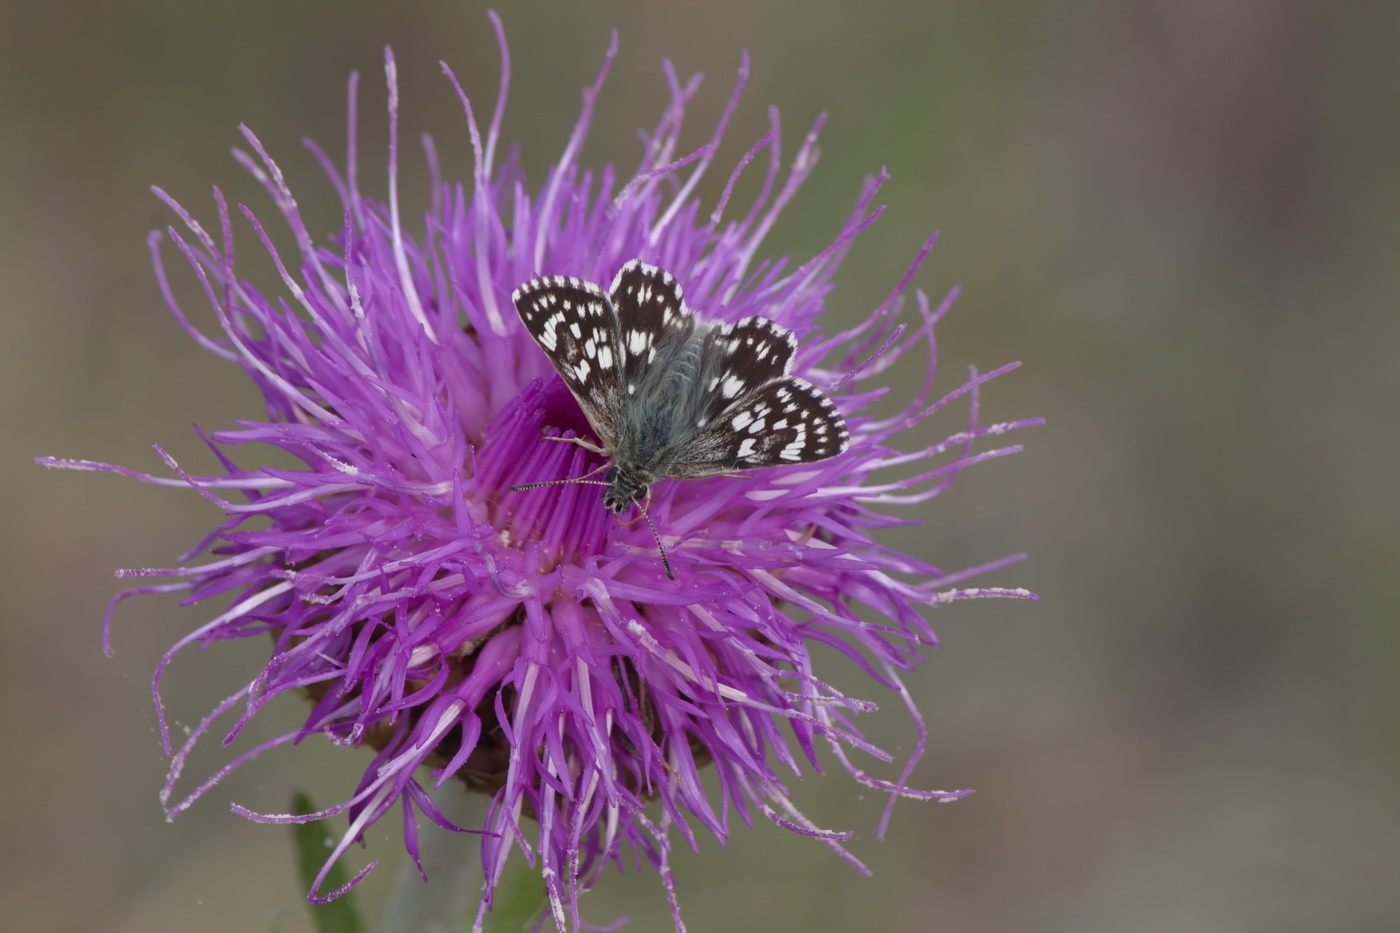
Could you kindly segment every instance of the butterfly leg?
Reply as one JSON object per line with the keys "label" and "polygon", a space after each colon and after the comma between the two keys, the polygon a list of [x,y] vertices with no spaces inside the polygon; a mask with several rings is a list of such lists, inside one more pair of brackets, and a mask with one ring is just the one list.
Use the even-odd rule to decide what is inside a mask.
{"label": "butterfly leg", "polygon": [[610,455],[610,451],[596,445],[580,437],[569,437],[547,436],[543,438],[550,441],[572,443],[592,452],[606,456]]}

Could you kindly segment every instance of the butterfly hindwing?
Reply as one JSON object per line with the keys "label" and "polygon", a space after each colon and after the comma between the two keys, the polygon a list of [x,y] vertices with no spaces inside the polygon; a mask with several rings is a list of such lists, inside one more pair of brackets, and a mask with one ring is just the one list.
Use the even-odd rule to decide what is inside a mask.
{"label": "butterfly hindwing", "polygon": [[759,387],[726,408],[694,436],[679,453],[672,475],[678,478],[693,478],[726,472],[820,461],[845,452],[850,435],[837,408],[825,394],[804,380],[786,376]]}

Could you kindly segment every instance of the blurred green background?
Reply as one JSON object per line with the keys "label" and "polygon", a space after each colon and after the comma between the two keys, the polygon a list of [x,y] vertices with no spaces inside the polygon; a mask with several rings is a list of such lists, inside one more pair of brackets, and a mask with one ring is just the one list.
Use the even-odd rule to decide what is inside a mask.
{"label": "blurred green background", "polygon": [[[766,824],[678,858],[679,898],[692,931],[1376,931],[1400,929],[1400,722],[1397,718],[1400,347],[1400,5],[1289,0],[867,4],[816,2],[500,4],[516,68],[505,128],[535,182],[563,144],[615,26],[622,43],[583,161],[636,164],[636,128],[653,125],[666,99],[660,59],[708,76],[689,123],[692,143],[705,141],[747,47],[754,71],[707,198],[779,105],[788,155],[820,110],[831,113],[818,170],[774,232],[767,254],[811,255],[835,232],[865,175],[889,167],[886,217],[854,246],[831,301],[833,326],[857,319],[882,300],[930,229],[945,235],[915,283],[935,296],[960,283],[964,294],[940,332],[945,390],[971,365],[1027,364],[983,395],[988,420],[1044,415],[1049,426],[1020,434],[1026,453],[976,468],[890,541],[954,568],[1025,550],[1032,559],[987,581],[1036,589],[1044,602],[963,604],[934,617],[945,645],[909,681],[930,723],[930,749],[912,782],[980,791],[951,807],[901,803],[887,840],[873,839],[881,801],[839,771],[795,785],[796,800],[819,825],[857,830],[853,848],[876,872],[863,879],[819,845]],[[0,364],[5,502],[0,693],[10,730],[3,757],[1,900],[8,930],[109,931],[305,929],[287,834],[230,815],[228,801],[281,811],[297,785],[328,801],[351,784],[369,755],[309,746],[267,755],[168,825],[156,797],[164,772],[148,690],[158,654],[206,615],[157,598],[127,603],[116,616],[114,659],[101,655],[98,629],[115,567],[166,566],[218,520],[205,500],[108,476],[44,472],[31,455],[94,458],[159,471],[154,441],[195,464],[206,462],[189,424],[218,429],[260,410],[242,374],[195,348],[166,313],[149,267],[144,235],[172,219],[145,188],[157,182],[210,222],[212,183],[272,219],[270,203],[227,154],[246,122],[276,155],[317,232],[339,224],[332,193],[299,141],[304,134],[342,152],[346,75],[362,71],[364,191],[383,196],[382,46],[399,55],[408,203],[423,190],[416,133],[432,132],[450,176],[466,177],[470,151],[459,107],[436,62],[450,62],[481,109],[495,99],[498,59],[483,6],[472,3],[7,3],[0,11]],[[169,681],[172,713],[187,725],[250,676],[264,647],[252,643],[184,657]],[[582,906],[597,923],[627,913],[638,932],[671,928],[656,876],[609,874]],[[832,679],[886,706],[862,723],[885,747],[908,752],[913,733],[899,703],[847,673]],[[351,861],[382,859],[364,895],[381,902],[402,856],[392,818]],[[190,766],[186,787],[224,760],[216,744]],[[303,712],[290,703],[271,711],[265,735]],[[906,396],[918,375],[911,366],[892,378]]]}

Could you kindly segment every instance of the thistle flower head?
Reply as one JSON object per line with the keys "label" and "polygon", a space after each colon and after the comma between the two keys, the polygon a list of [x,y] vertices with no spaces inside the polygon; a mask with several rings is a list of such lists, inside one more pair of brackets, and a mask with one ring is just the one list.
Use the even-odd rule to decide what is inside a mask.
{"label": "thistle flower head", "polygon": [[[960,597],[1031,595],[1019,590],[957,588],[961,577],[875,543],[873,532],[901,521],[885,511],[936,497],[966,465],[1017,449],[973,450],[976,442],[1030,422],[978,423],[980,374],[939,399],[932,396],[934,325],[947,306],[902,298],[909,276],[855,329],[829,336],[818,328],[833,274],[850,242],[881,213],[872,203],[884,175],[867,183],[828,247],[801,265],[762,256],[764,235],[815,165],[819,119],[789,162],[781,158],[778,116],[731,170],[718,202],[703,206],[693,192],[715,157],[745,78],[747,62],[709,143],[689,153],[678,149],[683,113],[698,84],[670,78],[673,97],[631,174],[583,169],[578,161],[615,41],[563,152],[541,183],[528,181],[498,135],[510,68],[486,128],[451,72],[476,158],[471,179],[443,181],[429,143],[432,202],[416,215],[399,202],[395,59],[386,54],[391,142],[386,201],[364,194],[356,171],[354,83],[351,79],[351,141],[343,170],[313,146],[344,206],[341,230],[319,242],[307,228],[276,164],[251,131],[237,157],[264,185],[297,247],[284,255],[249,208],[237,208],[280,274],[281,292],[260,293],[233,266],[234,213],[216,189],[217,229],[212,232],[160,191],[182,224],[167,234],[202,284],[223,331],[210,337],[190,325],[167,284],[160,234],[150,240],[161,286],[176,318],[206,350],[243,368],[266,398],[266,417],[210,436],[219,471],[195,476],[164,454],[173,478],[78,461],[44,461],[190,487],[219,506],[228,518],[175,569],[126,572],[177,579],[130,593],[186,591],[189,603],[233,593],[229,607],[181,639],[160,663],[154,684],[162,736],[173,763],[163,799],[175,815],[246,758],[315,734],[377,751],[352,797],[318,815],[350,818],[328,866],[393,807],[403,807],[406,848],[417,858],[419,814],[447,826],[427,790],[457,781],[492,797],[481,840],[486,908],[508,854],[518,846],[543,869],[558,928],[578,928],[577,897],[608,863],[650,862],[671,892],[671,839],[727,838],[732,814],[749,823],[756,814],[822,841],[859,866],[842,845],[848,834],[817,828],[791,804],[783,780],[817,764],[823,747],[859,781],[898,796],[948,800],[968,792],[919,791],[906,785],[924,738],[893,781],[873,778],[847,758],[852,748],[887,762],[892,757],[861,738],[853,717],[876,704],[840,694],[813,669],[812,646],[830,645],[907,703],[900,677],[936,639],[922,612]],[[668,270],[710,322],[768,317],[799,338],[792,369],[835,401],[851,431],[847,450],[823,462],[653,485],[649,513],[676,575],[669,580],[649,527],[609,514],[595,485],[560,485],[513,491],[512,485],[580,476],[606,462],[597,452],[549,436],[592,437],[587,419],[515,313],[510,293],[530,277],[554,273],[604,283],[633,258]],[[251,637],[272,641],[265,666],[175,745],[159,698],[161,671],[183,647]],[[303,726],[263,742],[181,798],[173,788],[191,748],[227,716],[226,735],[238,735],[266,704],[291,691],[313,700]],[[925,388],[893,417],[870,415],[882,371],[905,357],[928,360]],[[933,443],[919,430],[928,416],[957,402],[969,411],[965,428]],[[763,175],[755,201],[737,206],[729,198],[742,171]],[[297,466],[272,468],[258,459],[267,447],[290,453]],[[706,763],[718,774],[718,801],[701,784]],[[267,822],[303,819],[238,809]]]}

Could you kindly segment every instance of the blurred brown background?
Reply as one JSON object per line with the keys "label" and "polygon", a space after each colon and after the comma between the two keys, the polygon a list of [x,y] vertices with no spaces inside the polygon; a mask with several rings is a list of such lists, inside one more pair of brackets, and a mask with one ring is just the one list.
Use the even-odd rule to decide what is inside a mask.
{"label": "blurred brown background", "polygon": [[[810,255],[837,229],[864,174],[889,166],[888,215],[855,245],[832,300],[833,324],[855,319],[881,300],[930,229],[945,235],[916,283],[936,295],[958,282],[964,295],[940,332],[945,389],[971,364],[1027,363],[984,394],[990,420],[1045,415],[1050,425],[1021,434],[1026,453],[975,469],[895,542],[955,568],[1024,549],[1032,558],[989,581],[1036,588],[1043,603],[961,605],[934,618],[945,644],[910,681],[932,732],[915,784],[980,790],[952,807],[902,804],[886,841],[872,838],[881,802],[839,771],[796,784],[796,799],[820,825],[858,830],[854,849],[876,872],[862,879],[818,844],[765,825],[678,860],[679,894],[692,931],[1376,931],[1400,929],[1396,598],[1400,286],[1400,6],[1272,0],[875,4],[803,2],[618,3],[500,4],[516,66],[504,137],[520,141],[535,183],[562,146],[614,26],[622,42],[584,162],[636,164],[636,127],[652,126],[666,100],[660,59],[707,74],[688,138],[704,142],[746,47],[754,72],[713,185],[761,132],[769,102],[782,108],[786,154],[820,110],[831,112],[821,166],[773,234],[768,254]],[[216,429],[260,410],[241,374],[195,348],[166,314],[149,267],[144,235],[172,219],[145,188],[158,182],[209,222],[212,183],[272,219],[270,204],[227,154],[247,122],[280,160],[316,232],[334,228],[340,215],[300,136],[342,152],[346,75],[363,72],[364,190],[383,197],[382,45],[399,54],[408,198],[422,190],[416,133],[431,131],[452,177],[469,172],[467,133],[437,60],[450,61],[481,109],[494,100],[498,59],[483,7],[473,3],[9,3],[0,12],[0,366],[5,496],[0,697],[10,726],[2,762],[0,898],[9,930],[109,931],[305,929],[286,834],[230,815],[229,800],[278,811],[295,785],[328,799],[345,788],[369,756],[311,746],[269,754],[168,826],[155,798],[164,772],[147,685],[159,652],[206,615],[157,598],[127,603],[116,616],[114,659],[101,655],[98,629],[115,567],[167,565],[218,518],[199,497],[101,475],[50,473],[31,465],[33,454],[91,458],[159,471],[153,441],[201,464],[190,423]],[[254,672],[261,644],[186,655],[169,681],[172,713],[187,725]],[[608,875],[583,908],[595,922],[628,913],[635,931],[670,929],[659,882],[648,874]],[[837,681],[887,706],[862,724],[885,746],[907,750],[912,732],[899,704],[849,675]],[[381,901],[401,860],[397,829],[387,819],[366,854],[382,861],[364,894]],[[302,712],[290,704],[272,712],[266,734]],[[206,775],[222,758],[214,745],[189,771]]]}

